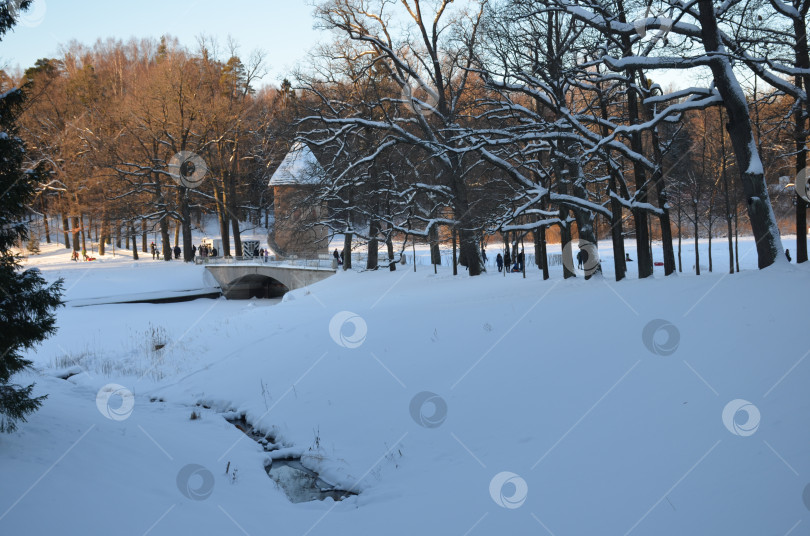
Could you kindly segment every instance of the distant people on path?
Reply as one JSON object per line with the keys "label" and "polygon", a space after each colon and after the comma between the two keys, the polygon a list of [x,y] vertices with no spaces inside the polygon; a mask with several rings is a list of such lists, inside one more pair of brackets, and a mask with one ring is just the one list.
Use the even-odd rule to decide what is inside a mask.
{"label": "distant people on path", "polygon": [[155,260],[156,256],[156,247],[154,242],[151,242],[150,246],[150,250],[152,255],[153,260]]}
{"label": "distant people on path", "polygon": [[259,247],[257,246],[255,246],[253,253],[253,257],[255,258],[259,256]]}
{"label": "distant people on path", "polygon": [[517,257],[517,261],[519,268],[520,272],[524,271],[525,265],[525,256],[524,251],[522,248],[521,250]]}
{"label": "distant people on path", "polygon": [[576,256],[578,264],[578,268],[581,269],[583,268],[583,260],[584,254],[582,250],[579,250]]}
{"label": "distant people on path", "polygon": [[788,262],[792,262],[790,261],[792,260],[790,254],[789,249],[786,249],[785,252],[786,257]]}
{"label": "distant people on path", "polygon": [[625,261],[629,262],[633,262],[633,259],[630,258],[629,253],[626,253],[626,256]]}
{"label": "distant people on path", "polygon": [[211,250],[211,256],[213,257],[217,257],[218,252],[216,248],[214,247],[212,247]]}
{"label": "distant people on path", "polygon": [[265,249],[264,252],[264,262],[267,263],[269,258],[269,249]]}
{"label": "distant people on path", "polygon": [[342,256],[341,252],[340,254],[336,248],[333,253],[333,257],[336,259],[338,266],[339,266],[343,264]]}
{"label": "distant people on path", "polygon": [[498,270],[498,272],[501,272],[503,268],[504,263],[504,259],[500,253],[498,253],[496,257],[496,262]]}
{"label": "distant people on path", "polygon": [[345,259],[345,250],[341,250],[339,260],[339,265],[341,265],[344,263]]}
{"label": "distant people on path", "polygon": [[507,272],[508,271],[510,266],[511,266],[511,258],[509,249],[507,248],[505,252],[504,259],[504,263],[507,268]]}
{"label": "distant people on path", "polygon": [[71,255],[71,260],[77,262],[78,262],[79,255],[78,251],[74,250]]}
{"label": "distant people on path", "polygon": [[482,248],[482,259],[484,263],[486,263],[488,259],[487,258],[486,252],[484,248]]}
{"label": "distant people on path", "polygon": [[197,247],[196,245],[192,245],[191,256],[191,260],[195,260],[196,255],[197,251]]}
{"label": "distant people on path", "polygon": [[175,259],[179,259],[181,253],[181,249],[178,244],[174,248],[174,257]]}

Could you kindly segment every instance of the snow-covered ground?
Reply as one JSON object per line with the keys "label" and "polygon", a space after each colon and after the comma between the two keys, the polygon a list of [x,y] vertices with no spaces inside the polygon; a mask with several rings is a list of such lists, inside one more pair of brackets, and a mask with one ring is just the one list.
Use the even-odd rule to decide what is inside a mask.
{"label": "snow-covered ground", "polygon": [[[741,274],[723,274],[725,242],[715,241],[715,273],[650,279],[615,282],[612,278],[563,280],[558,266],[548,282],[530,265],[526,277],[490,271],[480,277],[452,276],[448,267],[398,266],[396,272],[344,272],[279,300],[199,300],[187,303],[68,306],[58,311],[59,332],[30,354],[37,371],[16,377],[19,383],[34,381],[49,400],[15,434],[0,436],[0,534],[437,534],[668,535],[701,534],[770,535],[807,534],[810,526],[810,348],[807,332],[808,267],[782,263],[758,272],[752,240],[741,240]],[[43,246],[43,254],[28,259],[50,279],[65,277],[66,300],[206,287],[210,282],[201,266],[121,257],[73,264],[64,248]],[[271,457],[295,456],[330,484],[360,493],[343,500],[293,503],[263,469]],[[280,449],[269,453],[225,419],[241,415]],[[684,268],[693,267],[692,252],[684,252]]]}

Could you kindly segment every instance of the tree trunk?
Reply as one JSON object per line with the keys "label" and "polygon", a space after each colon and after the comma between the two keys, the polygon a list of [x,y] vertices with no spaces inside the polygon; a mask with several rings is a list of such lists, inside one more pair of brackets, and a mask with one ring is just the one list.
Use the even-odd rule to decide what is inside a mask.
{"label": "tree trunk", "polygon": [[352,268],[352,261],[351,257],[352,253],[352,239],[353,233],[349,231],[344,233],[343,263],[343,267],[344,271],[348,270]]}
{"label": "tree trunk", "polygon": [[170,261],[172,257],[171,245],[170,240],[169,224],[168,220],[165,215],[160,221],[159,225],[162,242],[162,253],[164,257],[164,261]]}
{"label": "tree trunk", "polygon": [[46,243],[51,244],[50,229],[48,218],[48,215],[45,209],[43,200],[43,207],[42,211],[43,215],[44,229]]}
{"label": "tree trunk", "polygon": [[102,214],[101,223],[101,228],[99,236],[99,256],[104,256],[106,253],[106,246],[105,242],[108,231],[109,225],[109,216],[105,209]]}
{"label": "tree trunk", "polygon": [[141,251],[144,253],[148,253],[147,244],[148,239],[147,234],[147,227],[146,220],[142,220],[141,226],[141,230],[142,246]]}
{"label": "tree trunk", "polygon": [[129,227],[129,237],[131,238],[132,248],[133,260],[139,260],[138,250],[137,243],[137,235],[135,230],[134,223],[130,222]]}
{"label": "tree trunk", "polygon": [[[806,118],[804,114],[808,112],[807,100],[801,105],[797,106],[794,116],[796,159],[795,169],[797,177],[803,170],[807,173],[807,151]],[[808,260],[807,237],[807,215],[808,203],[796,194],[795,199],[796,247],[795,256],[797,265]],[[807,32],[803,17],[793,19],[794,31],[796,38],[795,49],[796,65],[806,73],[810,66],[810,52],[808,48]],[[803,83],[807,78],[796,75],[795,80],[795,85],[806,92],[810,90],[807,83]],[[806,5],[803,6],[806,15]]]}
{"label": "tree trunk", "polygon": [[69,235],[69,231],[70,227],[67,216],[63,214],[61,215],[62,222],[62,226],[64,242],[66,250],[71,248]]}
{"label": "tree trunk", "polygon": [[369,234],[370,238],[367,249],[368,249],[368,253],[366,267],[367,270],[377,270],[378,266],[378,242],[377,235],[379,231],[379,224],[376,220],[372,219],[369,224]]}
{"label": "tree trunk", "polygon": [[439,244],[439,233],[438,226],[434,224],[429,229],[430,254],[431,258],[431,263],[435,265],[441,265],[441,256]]}
{"label": "tree trunk", "polygon": [[181,188],[181,204],[180,208],[182,221],[181,219],[182,238],[183,244],[182,249],[184,262],[190,262],[193,260],[192,247],[192,235],[190,210],[188,200],[188,193],[186,188]]}
{"label": "tree trunk", "polygon": [[223,252],[219,252],[223,255],[230,255],[230,240],[228,228],[228,219],[224,201],[225,195],[220,186],[222,185],[215,184],[213,189],[216,203],[215,204],[222,243]]}
{"label": "tree trunk", "polygon": [[452,254],[453,272],[453,276],[458,275],[457,266],[458,266],[457,255],[457,242],[456,229],[454,225],[451,232],[452,236]]}
{"label": "tree trunk", "polygon": [[711,56],[709,66],[712,72],[715,84],[723,100],[729,119],[727,127],[739,169],[758,255],[758,267],[762,269],[774,263],[784,252],[777,224],[767,190],[762,163],[757,150],[745,95],[734,74],[724,47],[722,44],[713,5],[711,0],[698,0],[700,26],[706,53]]}
{"label": "tree trunk", "polygon": [[73,220],[72,236],[73,242],[73,251],[80,251],[79,238],[79,233],[80,225],[78,216],[73,216],[72,220]]}
{"label": "tree trunk", "polygon": [[389,266],[389,271],[396,271],[396,264],[394,261],[394,255],[393,242],[391,236],[391,230],[389,227],[389,232],[386,241],[387,250]]}

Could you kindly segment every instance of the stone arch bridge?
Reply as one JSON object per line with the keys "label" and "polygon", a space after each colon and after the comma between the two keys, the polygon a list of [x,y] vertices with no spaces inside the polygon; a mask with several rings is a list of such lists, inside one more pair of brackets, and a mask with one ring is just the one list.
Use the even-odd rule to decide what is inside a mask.
{"label": "stone arch bridge", "polygon": [[206,262],[205,268],[216,280],[227,299],[248,299],[252,297],[267,298],[279,297],[288,291],[307,286],[332,276],[336,273],[330,261],[293,261],[293,263],[272,261],[264,262],[254,260],[242,262],[223,259],[216,261]]}

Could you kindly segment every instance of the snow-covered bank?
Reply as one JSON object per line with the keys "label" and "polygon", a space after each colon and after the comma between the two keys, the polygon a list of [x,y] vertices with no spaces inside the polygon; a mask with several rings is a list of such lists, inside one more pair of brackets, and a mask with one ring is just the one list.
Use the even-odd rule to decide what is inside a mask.
{"label": "snow-covered bank", "polygon": [[[541,281],[536,270],[527,278],[490,272],[476,279],[407,266],[395,272],[343,273],[311,287],[291,292],[282,302],[209,300],[172,304],[107,305],[59,310],[60,332],[31,355],[39,369],[37,391],[51,393],[48,402],[16,435],[0,437],[0,533],[97,533],[110,530],[140,534],[546,534],[799,534],[810,520],[802,495],[810,480],[810,373],[805,304],[795,296],[806,294],[809,268],[783,265],[764,270],[615,283],[610,279]],[[341,502],[291,503],[262,469],[271,454],[226,422],[221,413],[243,414],[252,426],[273,434],[283,452],[303,454],[305,463],[331,481],[361,493]],[[97,278],[134,288],[143,284],[144,270],[164,271],[167,288],[201,276],[192,265],[155,262],[160,268],[130,268],[131,262],[87,272],[74,289]],[[96,405],[100,388],[112,382],[133,393],[133,412],[115,415],[115,396],[105,417]],[[87,371],[64,380],[51,376],[69,366]],[[79,269],[42,267],[48,277]],[[725,407],[740,408],[735,419],[722,419]],[[203,468],[183,471],[191,463]]]}

